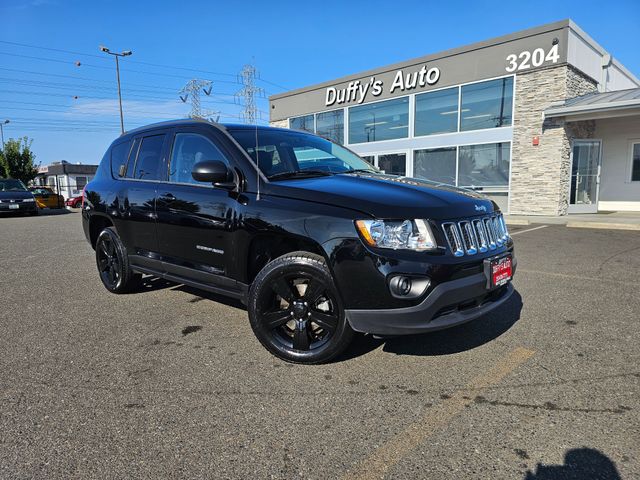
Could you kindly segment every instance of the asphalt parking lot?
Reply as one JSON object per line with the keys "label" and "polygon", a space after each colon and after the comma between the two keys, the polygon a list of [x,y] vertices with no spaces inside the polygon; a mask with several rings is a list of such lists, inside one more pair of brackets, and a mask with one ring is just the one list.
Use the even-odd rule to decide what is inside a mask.
{"label": "asphalt parking lot", "polygon": [[512,227],[519,261],[515,284],[517,292],[502,308],[470,324],[428,335],[382,341],[360,336],[347,355],[330,365],[298,367],[275,359],[258,344],[239,305],[178,285],[148,279],[141,293],[115,297],[103,288],[96,273],[92,250],[83,237],[78,212],[27,218],[0,218],[0,478],[351,478],[640,479],[640,236],[638,232],[578,229],[536,225]]}

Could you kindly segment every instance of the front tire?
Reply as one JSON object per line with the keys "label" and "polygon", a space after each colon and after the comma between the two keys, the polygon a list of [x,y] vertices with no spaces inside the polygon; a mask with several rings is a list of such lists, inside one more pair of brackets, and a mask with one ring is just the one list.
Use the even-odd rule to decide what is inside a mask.
{"label": "front tire", "polygon": [[118,294],[131,292],[139,288],[142,276],[132,271],[130,267],[126,250],[115,230],[112,226],[102,230],[97,239],[95,249],[97,266],[101,281],[110,292]]}
{"label": "front tire", "polygon": [[293,252],[273,260],[260,271],[249,289],[248,310],[251,326],[257,338],[267,350],[281,359],[294,363],[316,364],[328,362],[344,351],[352,341],[353,331],[346,320],[341,299],[324,259],[318,255],[306,252]]}

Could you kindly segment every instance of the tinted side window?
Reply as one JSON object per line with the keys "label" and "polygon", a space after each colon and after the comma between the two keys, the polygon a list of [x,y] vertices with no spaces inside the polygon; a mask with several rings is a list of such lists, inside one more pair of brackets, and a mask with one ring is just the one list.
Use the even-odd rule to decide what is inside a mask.
{"label": "tinted side window", "polygon": [[138,153],[135,167],[134,178],[146,180],[160,180],[162,176],[162,151],[165,135],[156,135],[143,138]]}
{"label": "tinted side window", "polygon": [[126,165],[130,148],[131,141],[127,141],[114,146],[111,150],[111,170],[113,178],[120,178],[120,170],[122,166]]}
{"label": "tinted side window", "polygon": [[135,160],[137,155],[138,149],[140,143],[140,139],[136,137],[133,141],[131,152],[127,166],[126,177],[128,178],[132,178],[135,164]]}
{"label": "tinted side window", "polygon": [[199,162],[207,160],[221,160],[228,164],[228,161],[220,150],[213,142],[203,135],[192,133],[176,133],[169,169],[169,180],[172,182],[197,184],[201,183],[194,180],[191,175],[194,165]]}

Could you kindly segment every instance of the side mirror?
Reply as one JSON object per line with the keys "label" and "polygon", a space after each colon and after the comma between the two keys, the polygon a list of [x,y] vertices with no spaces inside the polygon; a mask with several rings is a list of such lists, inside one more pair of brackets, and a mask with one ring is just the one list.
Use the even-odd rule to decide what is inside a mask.
{"label": "side mirror", "polygon": [[192,176],[194,180],[201,182],[207,182],[212,184],[217,187],[231,189],[236,187],[233,173],[224,162],[217,160],[206,160],[195,164],[192,171]]}

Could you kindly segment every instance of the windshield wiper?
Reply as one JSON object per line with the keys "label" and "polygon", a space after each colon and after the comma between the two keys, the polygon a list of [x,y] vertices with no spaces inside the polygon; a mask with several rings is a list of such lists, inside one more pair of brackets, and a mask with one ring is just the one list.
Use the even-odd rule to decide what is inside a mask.
{"label": "windshield wiper", "polygon": [[375,170],[362,168],[363,169],[352,169],[339,172],[337,172],[343,174],[348,173],[380,173],[380,172]]}
{"label": "windshield wiper", "polygon": [[267,177],[270,181],[271,180],[300,177],[313,176],[330,176],[334,174],[330,172],[322,170],[309,170],[301,170],[282,172],[271,175]]}

